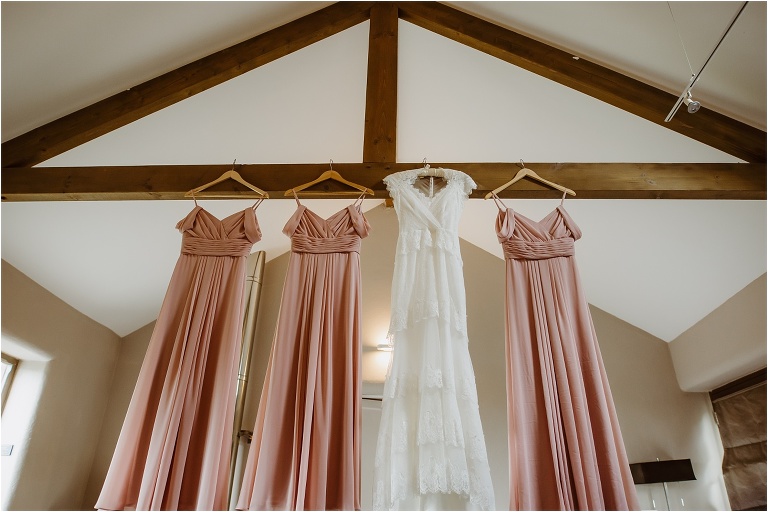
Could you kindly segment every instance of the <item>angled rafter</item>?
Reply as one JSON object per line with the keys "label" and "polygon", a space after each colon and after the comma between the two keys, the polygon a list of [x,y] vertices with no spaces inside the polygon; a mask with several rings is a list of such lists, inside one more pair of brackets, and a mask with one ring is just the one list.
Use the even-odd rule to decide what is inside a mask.
{"label": "angled rafter", "polygon": [[400,18],[569,87],[711,146],[750,162],[766,162],[766,133],[713,111],[703,108],[694,115],[682,110],[668,123],[662,122],[678,97],[583,59],[574,60],[574,55],[436,2],[400,2]]}
{"label": "angled rafter", "polygon": [[[380,179],[391,172],[411,168],[417,165],[396,163],[397,63],[397,21],[399,17],[652,120],[664,117],[670,95],[585,61],[574,61],[569,54],[434,2],[342,2],[229,48],[4,143],[2,192],[4,201],[156,199],[180,199],[187,190],[217,177],[230,166],[170,166],[31,168],[35,164],[182,99],[371,18],[363,164],[333,164],[350,179],[375,189],[379,197],[387,196]],[[531,164],[551,178],[577,190],[580,198],[626,198],[766,199],[766,168],[764,164],[582,164]],[[748,160],[765,163],[765,133],[711,112],[700,112],[668,127],[689,135],[681,126],[690,120],[703,119],[708,123],[705,130],[701,123],[692,125],[693,138]],[[246,178],[277,194],[301,181],[308,181],[327,168],[327,164],[297,165],[244,165]],[[518,170],[514,164],[494,163],[443,164],[469,172],[480,185],[476,198],[506,181]],[[551,192],[523,182],[505,193],[511,197],[549,197]]]}
{"label": "angled rafter", "polygon": [[224,82],[367,20],[372,2],[339,2],[330,6],[160,76],[35,129],[2,144],[2,157],[3,167],[31,166],[39,163],[152,113]]}
{"label": "angled rafter", "polygon": [[[593,163],[526,163],[541,175],[575,190],[579,199],[766,199],[766,164],[723,164]],[[51,167],[11,168],[3,170],[3,201],[99,200],[183,199],[185,191],[218,178],[230,165],[188,166],[90,167],[55,168]],[[299,183],[312,180],[327,169],[327,163],[317,164],[259,164],[238,166],[238,172],[248,181],[269,192],[272,197],[282,197],[284,191]],[[350,180],[373,189],[379,198],[386,198],[388,194],[381,180],[390,173],[420,167],[420,163],[334,163],[334,168]],[[479,185],[472,197],[480,197],[509,180],[519,169],[516,163],[433,163],[434,167],[441,166],[461,170],[470,174]],[[524,179],[501,193],[504,197],[527,198],[555,197],[559,193]],[[221,184],[222,188],[238,191],[238,185],[231,180]]]}

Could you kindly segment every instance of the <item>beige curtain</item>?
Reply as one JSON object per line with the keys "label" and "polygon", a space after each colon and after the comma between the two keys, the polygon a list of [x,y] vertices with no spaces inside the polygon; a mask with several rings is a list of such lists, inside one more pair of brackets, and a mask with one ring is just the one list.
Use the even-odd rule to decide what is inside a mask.
{"label": "beige curtain", "polygon": [[725,452],[723,462],[723,474],[732,510],[766,510],[766,382],[720,399],[712,400]]}

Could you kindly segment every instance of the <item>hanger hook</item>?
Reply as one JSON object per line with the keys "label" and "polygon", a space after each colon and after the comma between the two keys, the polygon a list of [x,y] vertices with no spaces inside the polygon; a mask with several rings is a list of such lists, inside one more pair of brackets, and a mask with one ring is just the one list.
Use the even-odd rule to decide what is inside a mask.
{"label": "hanger hook", "polygon": [[232,170],[235,170],[236,160],[236,158],[233,162],[232,166]]}
{"label": "hanger hook", "polygon": [[334,169],[332,168],[333,160],[331,159],[330,159],[329,164],[330,170]]}
{"label": "hanger hook", "polygon": [[521,168],[525,168],[525,164],[523,160],[524,159],[520,159],[519,164]]}
{"label": "hanger hook", "polygon": [[428,169],[430,168],[429,164],[427,162],[426,156],[423,160],[423,168]]}

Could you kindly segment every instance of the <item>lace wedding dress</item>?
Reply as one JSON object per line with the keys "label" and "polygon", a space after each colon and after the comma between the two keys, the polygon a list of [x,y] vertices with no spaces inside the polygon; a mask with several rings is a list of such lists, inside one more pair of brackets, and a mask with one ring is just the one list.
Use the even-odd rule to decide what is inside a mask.
{"label": "lace wedding dress", "polygon": [[399,232],[392,288],[390,334],[394,349],[392,362],[385,382],[380,427],[375,458],[373,497],[373,508],[379,510],[486,510],[494,508],[494,497],[478,405],[475,379],[468,349],[465,292],[458,236],[458,225],[464,202],[476,185],[469,176],[459,171],[443,169],[444,178],[418,178],[419,169],[390,174],[384,180],[393,199],[399,222]]}

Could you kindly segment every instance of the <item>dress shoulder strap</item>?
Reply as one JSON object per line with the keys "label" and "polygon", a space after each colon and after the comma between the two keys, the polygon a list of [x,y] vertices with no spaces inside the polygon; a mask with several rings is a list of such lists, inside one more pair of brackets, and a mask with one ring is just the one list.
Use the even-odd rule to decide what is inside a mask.
{"label": "dress shoulder strap", "polygon": [[359,210],[365,198],[366,192],[367,191],[363,191],[359,197],[356,200],[352,206]]}
{"label": "dress shoulder strap", "polygon": [[298,206],[301,206],[301,204],[297,195],[295,189],[293,189],[291,190]]}
{"label": "dress shoulder strap", "polygon": [[507,209],[506,205],[503,202],[496,194],[496,193],[492,192],[492,196],[494,200],[495,204],[496,204],[500,211],[506,211]]}

